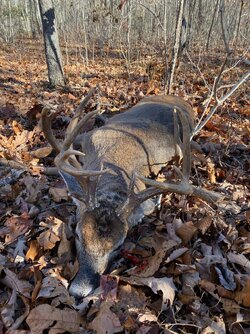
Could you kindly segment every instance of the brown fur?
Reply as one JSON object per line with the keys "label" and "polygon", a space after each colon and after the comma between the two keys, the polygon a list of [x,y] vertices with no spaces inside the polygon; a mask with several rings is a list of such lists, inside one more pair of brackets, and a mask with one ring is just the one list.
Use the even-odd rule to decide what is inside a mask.
{"label": "brown fur", "polygon": [[[109,119],[105,125],[84,135],[82,143],[82,151],[86,154],[81,160],[85,170],[97,170],[108,168],[108,172],[98,177],[93,177],[86,181],[85,189],[79,190],[79,185],[73,176],[64,174],[64,178],[72,194],[78,192],[77,197],[82,197],[82,201],[86,200],[86,194],[91,193],[91,203],[86,203],[88,208],[84,207],[82,202],[78,202],[78,212],[76,233],[78,238],[76,242],[77,254],[80,266],[79,271],[71,285],[70,291],[73,295],[80,296],[88,295],[98,283],[99,275],[105,271],[116,250],[123,242],[127,234],[128,229],[139,222],[145,214],[152,212],[154,207],[154,202],[150,199],[138,205],[125,222],[119,215],[119,209],[127,200],[132,176],[136,172],[146,177],[156,175],[177,154],[182,157],[182,124],[177,115],[178,129],[175,128],[173,113],[175,106],[187,116],[191,131],[194,125],[194,118],[193,111],[189,104],[181,98],[173,96],[151,96],[143,99],[137,105],[125,112]],[[135,193],[145,189],[144,183],[137,180],[135,184]],[[174,134],[174,130],[178,131],[177,138]]]}

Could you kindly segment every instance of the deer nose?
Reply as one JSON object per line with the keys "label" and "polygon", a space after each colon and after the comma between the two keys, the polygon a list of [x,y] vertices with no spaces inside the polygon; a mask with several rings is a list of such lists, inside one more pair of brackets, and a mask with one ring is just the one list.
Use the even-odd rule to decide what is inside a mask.
{"label": "deer nose", "polygon": [[81,298],[85,297],[95,290],[98,287],[99,283],[99,275],[97,274],[92,275],[94,276],[88,277],[80,277],[82,276],[77,274],[75,278],[73,280],[70,285],[69,290],[70,295],[71,295],[77,298]]}

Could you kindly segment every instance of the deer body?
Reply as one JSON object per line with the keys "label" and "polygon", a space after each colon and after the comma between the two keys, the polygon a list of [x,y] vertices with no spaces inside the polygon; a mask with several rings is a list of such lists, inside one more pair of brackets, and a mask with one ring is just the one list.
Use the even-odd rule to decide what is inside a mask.
{"label": "deer body", "polygon": [[[150,198],[139,205],[128,218],[126,222],[122,221],[116,210],[127,198],[132,175],[135,171],[146,177],[155,175],[177,154],[182,155],[180,146],[175,142],[174,133],[174,123],[173,112],[175,105],[188,115],[190,122],[190,132],[192,128],[192,109],[187,103],[178,97],[158,97],[146,98],[128,111],[110,118],[105,125],[85,134],[82,139],[82,150],[86,156],[80,159],[84,169],[93,170],[110,169],[107,173],[90,179],[88,187],[94,186],[94,197],[91,201],[91,207],[87,210],[83,203],[77,200],[78,212],[76,233],[77,237],[76,244],[77,252],[80,268],[70,287],[70,292],[76,296],[84,296],[91,292],[98,282],[98,278],[105,270],[116,249],[123,243],[129,228],[141,221],[143,217],[154,210],[154,203]],[[75,190],[78,186],[76,178],[63,175],[70,191],[74,197]],[[139,192],[145,189],[145,184],[138,179],[135,183],[135,191]]]}
{"label": "deer body", "polygon": [[[173,96],[156,96],[145,98],[135,106],[125,112],[110,118],[104,126],[93,130],[83,135],[81,149],[86,154],[78,159],[85,170],[92,171],[101,171],[99,175],[85,175],[79,176],[75,169],[70,172],[69,167],[62,167],[61,161],[69,158],[70,154],[60,153],[56,163],[77,206],[76,247],[79,264],[79,270],[70,286],[70,293],[77,297],[87,296],[98,284],[100,275],[105,272],[110,261],[124,241],[130,227],[136,224],[146,215],[154,210],[154,203],[147,192],[145,183],[138,179],[133,182],[135,172],[146,177],[155,175],[176,155],[182,156],[182,141],[185,141],[183,131],[188,132],[189,138],[194,126],[194,118],[192,108],[183,99]],[[185,131],[180,115],[174,119],[174,111],[176,107],[183,116],[188,126]],[[134,194],[142,194],[139,200],[128,198],[131,190],[131,182],[133,186]],[[151,197],[158,193],[163,192],[158,190]]]}

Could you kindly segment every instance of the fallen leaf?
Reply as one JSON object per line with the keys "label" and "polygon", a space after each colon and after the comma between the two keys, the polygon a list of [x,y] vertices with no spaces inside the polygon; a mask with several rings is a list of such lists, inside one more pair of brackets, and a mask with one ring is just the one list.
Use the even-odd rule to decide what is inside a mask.
{"label": "fallen leaf", "polygon": [[157,322],[157,318],[158,319],[153,313],[146,311],[145,313],[141,314],[138,315],[138,320],[141,322]]}
{"label": "fallen leaf", "polygon": [[62,201],[63,200],[67,200],[68,198],[68,192],[66,188],[60,188],[54,187],[50,187],[49,192],[55,202],[58,203]]}
{"label": "fallen leaf", "polygon": [[34,261],[37,256],[39,253],[41,248],[37,240],[31,240],[30,243],[29,248],[26,254],[26,260],[30,260]]}
{"label": "fallen leaf", "polygon": [[185,247],[184,247],[174,250],[164,262],[167,263],[169,263],[175,260],[180,257],[188,251],[189,249]]}
{"label": "fallen leaf", "polygon": [[210,333],[219,334],[226,334],[226,328],[225,323],[222,317],[220,318],[216,317],[216,321],[212,321],[210,325],[211,326],[206,327],[201,333],[202,334],[212,334]]}
{"label": "fallen leaf", "polygon": [[26,215],[28,214],[23,214],[20,216],[13,216],[8,218],[5,223],[5,228],[4,232],[5,236],[5,242],[7,243],[11,243],[16,240],[19,236],[24,234],[31,228],[33,221]]}
{"label": "fallen leaf", "polygon": [[211,183],[216,183],[215,169],[215,165],[214,164],[209,157],[207,164],[207,166],[208,176]]}
{"label": "fallen leaf", "polygon": [[96,333],[101,334],[111,334],[121,332],[123,329],[119,320],[119,319],[116,314],[111,311],[110,308],[113,304],[110,302],[103,302],[98,313],[95,318],[88,326],[89,329],[96,331]]}
{"label": "fallen leaf", "polygon": [[120,303],[122,308],[123,304],[125,309],[126,307],[131,308],[135,310],[141,310],[145,309],[147,299],[144,293],[141,289],[137,289],[137,288],[129,284],[123,285],[125,284],[120,284],[118,290],[118,295],[117,299],[120,300],[119,305]]}
{"label": "fallen leaf", "polygon": [[151,288],[154,293],[157,294],[161,291],[163,295],[162,298],[162,304],[161,311],[163,311],[168,308],[169,302],[171,306],[172,305],[175,297],[175,294],[176,288],[173,282],[173,279],[168,277],[158,278],[150,277],[152,278],[141,278],[140,281]]}
{"label": "fallen leaf", "polygon": [[1,313],[1,317],[6,328],[8,328],[14,323],[16,307],[17,296],[17,292],[16,289],[13,289],[11,295],[10,300],[9,298],[8,303],[3,306]]}
{"label": "fallen leaf", "polygon": [[215,269],[219,278],[220,283],[225,289],[233,291],[236,289],[236,283],[234,279],[234,273],[230,270],[224,265],[219,264],[214,266]]}
{"label": "fallen leaf", "polygon": [[42,232],[38,238],[37,239],[38,242],[41,247],[43,247],[44,250],[49,250],[54,248],[56,243],[56,242],[60,241],[60,239],[54,232],[50,230],[45,230],[47,231]]}
{"label": "fallen leaf", "polygon": [[51,154],[52,150],[53,150],[51,146],[46,146],[48,147],[43,147],[36,150],[30,152],[31,156],[35,158],[39,158],[38,159],[44,158]]}
{"label": "fallen leaf", "polygon": [[212,217],[209,216],[205,217],[197,221],[196,226],[204,236],[205,232],[206,234],[206,232],[210,227],[212,223],[213,222]]}
{"label": "fallen leaf", "polygon": [[239,265],[249,274],[250,274],[250,262],[245,255],[241,254],[237,254],[232,252],[228,252],[227,255],[228,260],[233,263],[235,263]]}
{"label": "fallen leaf", "polygon": [[103,292],[102,293],[102,298],[105,300],[109,299],[114,300],[115,300],[117,296],[117,292],[119,279],[118,277],[109,275],[102,275],[100,279],[100,286]]}
{"label": "fallen leaf", "polygon": [[6,268],[2,270],[3,271],[5,275],[4,278],[0,279],[0,282],[10,288],[14,289],[25,297],[30,298],[30,294],[32,290],[32,285],[27,281],[18,279],[17,275],[13,272]]}
{"label": "fallen leaf", "polygon": [[190,240],[191,240],[193,236],[196,232],[198,227],[194,226],[193,222],[190,221],[183,224],[183,225],[176,230],[176,234],[182,239],[183,245],[187,245]]}
{"label": "fallen leaf", "polygon": [[176,242],[172,240],[167,241],[162,238],[161,242],[158,241],[157,247],[155,246],[154,248],[156,252],[152,257],[147,258],[147,264],[141,271],[140,269],[135,271],[136,272],[136,276],[145,277],[149,277],[154,275],[156,271],[158,271],[161,264],[165,256],[167,251],[168,251],[176,246]]}
{"label": "fallen leaf", "polygon": [[250,307],[250,278],[249,278],[244,285],[241,291],[236,291],[235,294],[235,300],[240,304],[246,307]]}
{"label": "fallen leaf", "polygon": [[43,334],[43,331],[49,329],[50,334],[64,333],[65,332],[76,333],[80,331],[80,326],[84,323],[77,311],[69,309],[62,310],[51,306],[47,304],[42,304],[31,310],[26,320],[27,323],[30,329],[33,334]]}

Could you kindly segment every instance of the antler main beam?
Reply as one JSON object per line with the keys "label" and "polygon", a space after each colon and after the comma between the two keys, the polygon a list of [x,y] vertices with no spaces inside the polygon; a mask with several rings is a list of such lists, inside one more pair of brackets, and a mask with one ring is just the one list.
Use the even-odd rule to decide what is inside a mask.
{"label": "antler main beam", "polygon": [[81,151],[73,150],[71,147],[74,141],[86,123],[92,118],[96,116],[100,112],[97,110],[87,113],[79,122],[79,119],[84,109],[88,102],[98,89],[95,87],[90,90],[90,91],[86,97],[82,101],[75,111],[75,114],[72,119],[67,128],[66,133],[65,139],[62,143],[58,142],[53,133],[51,125],[53,114],[48,107],[44,107],[42,111],[42,127],[46,138],[50,144],[55,150],[57,154],[55,160],[55,164],[58,169],[71,175],[77,177],[80,184],[82,183],[81,177],[85,177],[98,176],[106,173],[109,169],[94,171],[96,170],[86,170],[82,168],[80,164],[76,158],[76,156],[82,156],[86,155]]}

